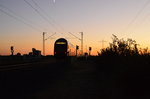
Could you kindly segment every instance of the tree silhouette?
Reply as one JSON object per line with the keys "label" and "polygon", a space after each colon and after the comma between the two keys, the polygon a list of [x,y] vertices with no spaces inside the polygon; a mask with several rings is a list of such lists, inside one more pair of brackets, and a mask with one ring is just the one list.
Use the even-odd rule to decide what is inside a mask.
{"label": "tree silhouette", "polygon": [[122,39],[124,38],[120,39],[115,35],[113,33],[112,37],[113,35],[112,39],[112,43],[110,43],[110,46],[106,48],[101,50],[101,55],[115,55],[128,56],[139,55],[139,51],[137,47],[138,44],[137,44],[135,40],[133,40],[130,38],[129,38],[126,40]]}

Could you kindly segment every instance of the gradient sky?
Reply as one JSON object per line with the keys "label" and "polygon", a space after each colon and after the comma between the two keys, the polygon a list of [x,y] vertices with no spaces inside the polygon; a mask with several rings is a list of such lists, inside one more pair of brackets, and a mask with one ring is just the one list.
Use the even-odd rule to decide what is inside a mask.
{"label": "gradient sky", "polygon": [[66,38],[72,45],[80,45],[80,41],[73,36],[68,33],[68,31],[80,38],[80,32],[84,32],[84,51],[86,51],[90,45],[93,48],[92,53],[94,54],[102,48],[102,43],[99,41],[106,40],[105,47],[111,42],[112,33],[118,36],[118,38],[125,38],[123,39],[131,38],[137,41],[138,45],[139,43],[141,48],[150,47],[150,15],[150,0],[0,0],[0,46],[1,44],[0,51],[0,55],[10,55],[10,46],[15,46],[15,53],[19,52],[22,54],[26,54],[31,51],[32,47],[42,51],[42,32],[46,32],[46,38],[56,32],[57,34],[51,38],[46,41],[46,55],[53,54],[53,49],[54,41],[59,38],[62,37]]}

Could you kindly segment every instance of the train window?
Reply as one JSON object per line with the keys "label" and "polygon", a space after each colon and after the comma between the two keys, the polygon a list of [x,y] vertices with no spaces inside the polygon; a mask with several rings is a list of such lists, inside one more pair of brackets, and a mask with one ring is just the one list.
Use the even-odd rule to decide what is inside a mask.
{"label": "train window", "polygon": [[55,44],[66,44],[66,42],[58,42]]}

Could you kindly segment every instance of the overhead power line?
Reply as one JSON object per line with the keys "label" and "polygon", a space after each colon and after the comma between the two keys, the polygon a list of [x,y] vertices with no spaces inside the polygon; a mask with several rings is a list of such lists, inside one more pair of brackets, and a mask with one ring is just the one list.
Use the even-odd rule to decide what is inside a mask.
{"label": "overhead power line", "polygon": [[71,47],[75,49],[77,47],[74,45],[69,41],[68,42],[70,46]]}
{"label": "overhead power line", "polygon": [[53,33],[53,34],[49,36],[44,40],[46,40],[50,38],[56,34],[57,33]]}
{"label": "overhead power line", "polygon": [[27,4],[37,13],[47,22],[49,22],[49,20],[46,20],[48,19],[44,17],[37,9],[32,6],[33,5],[28,2],[29,1],[24,0],[26,4]]}
{"label": "overhead power line", "polygon": [[81,41],[81,53],[83,56],[83,32],[79,32],[81,33],[81,38],[80,38],[76,36],[70,32],[67,32],[70,34],[75,37],[79,40]]}
{"label": "overhead power line", "polygon": [[[36,8],[29,2],[26,0],[23,1],[30,6],[39,16],[45,20],[45,22],[48,22],[51,26],[59,31],[55,25],[49,21],[50,20],[46,17]],[[43,13],[43,9],[33,0],[31,1],[41,10],[42,10]]]}
{"label": "overhead power line", "polygon": [[[42,9],[42,7],[40,7],[40,5],[35,0],[32,0],[32,1],[35,4],[35,6],[37,6],[37,8],[39,8],[41,11],[49,20],[50,21],[53,27],[57,29],[57,28],[64,31],[64,28],[56,22],[51,16],[47,14],[46,11]],[[59,26],[57,27],[57,26]],[[59,27],[59,28],[58,27]]]}
{"label": "overhead power line", "polygon": [[[32,25],[34,23],[20,15],[19,15],[12,10],[7,7],[1,4],[0,5],[1,8],[3,8],[0,10],[4,9],[7,10],[8,12],[7,12],[3,10],[3,14],[5,12],[5,14],[7,13],[7,14],[9,14],[10,17],[12,17],[12,16],[15,17],[15,19],[16,19],[21,22],[23,21],[24,24],[29,25],[31,28],[34,28],[36,31],[40,31],[41,32],[41,30],[37,28]],[[1,12],[2,12],[2,11]],[[8,13],[9,12],[9,13]],[[11,14],[10,14],[11,13]],[[27,21],[27,22],[26,22]]]}
{"label": "overhead power line", "polygon": [[143,11],[148,5],[150,2],[150,0],[147,0],[140,10],[138,11],[136,15],[131,21],[128,25],[125,31],[129,30],[127,29],[131,27],[131,26],[136,20]]}
{"label": "overhead power line", "polygon": [[76,38],[80,40],[82,39],[76,36],[70,32],[67,32]]}
{"label": "overhead power line", "polygon": [[42,31],[29,24],[20,19],[13,15],[7,12],[2,9],[0,9],[1,12],[14,19],[21,22],[22,23],[35,30],[39,32],[40,32]]}
{"label": "overhead power line", "polygon": [[[48,18],[50,18],[49,17],[47,13],[37,4],[34,0],[31,1],[36,5],[34,6],[37,6],[42,12],[43,14],[44,12],[45,16],[40,13],[41,12],[36,9],[42,16],[44,18],[45,18],[46,21],[50,22],[51,25],[55,27],[53,23],[52,24]],[[46,15],[47,17],[47,18],[45,17]]]}

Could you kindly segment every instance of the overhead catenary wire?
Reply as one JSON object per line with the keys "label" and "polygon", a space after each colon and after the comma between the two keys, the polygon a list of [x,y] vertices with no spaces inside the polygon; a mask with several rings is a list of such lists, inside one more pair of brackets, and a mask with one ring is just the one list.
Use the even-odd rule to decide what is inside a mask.
{"label": "overhead catenary wire", "polygon": [[[59,31],[55,25],[51,22],[49,20],[46,16],[45,18],[45,15],[44,15],[36,8],[28,1],[26,0],[23,1],[30,6],[44,21],[45,19],[45,22],[47,22],[54,28]],[[41,10],[42,10],[40,6],[38,6],[38,5],[34,0],[33,3]]]}
{"label": "overhead catenary wire", "polygon": [[150,15],[150,12],[146,14],[140,22],[141,23],[137,26],[140,27],[142,24],[143,26],[143,24]]}
{"label": "overhead catenary wire", "polygon": [[46,38],[45,40],[49,39],[50,38],[56,34],[56,32]]}
{"label": "overhead catenary wire", "polygon": [[37,13],[47,22],[49,22],[49,20],[42,15],[36,8],[31,5],[28,1],[24,0],[26,4],[27,4]]}
{"label": "overhead catenary wire", "polygon": [[37,8],[38,9],[43,13],[43,17],[44,15],[49,21],[49,22],[54,29],[59,30],[57,31],[61,34],[64,34],[61,32],[65,30],[61,25],[56,22],[54,18],[53,18],[47,13],[46,12],[35,0],[32,0],[32,1]]}
{"label": "overhead catenary wire", "polygon": [[142,7],[137,13],[134,18],[133,18],[127,26],[124,32],[126,32],[136,20],[143,11],[148,5],[150,2],[150,0],[147,0]]}
{"label": "overhead catenary wire", "polygon": [[71,47],[75,49],[76,48],[74,44],[72,44],[69,40],[68,42],[70,46]]}
{"label": "overhead catenary wire", "polygon": [[149,16],[150,14],[149,12],[148,14],[146,14],[140,23],[139,27],[140,26],[143,25],[143,24]]}
{"label": "overhead catenary wire", "polygon": [[7,12],[0,8],[0,11],[6,15],[20,22],[33,29],[39,32],[43,32],[42,31],[29,24],[22,20],[11,14]]}
{"label": "overhead catenary wire", "polygon": [[80,40],[82,39],[76,36],[70,32],[67,32],[76,38]]}
{"label": "overhead catenary wire", "polygon": [[[3,10],[4,11],[3,13],[6,12],[5,14],[7,13],[9,14],[9,17],[10,15],[18,19],[17,20],[21,21],[20,20],[23,21],[27,25],[27,24],[36,29],[36,31],[38,30],[39,31],[41,32],[41,30],[39,28],[34,27],[34,25],[31,24],[35,24],[33,22],[31,22],[32,21],[25,18],[22,16],[16,13],[17,13],[10,9],[9,8],[1,4],[0,4],[0,8],[7,10],[7,12]],[[39,27],[41,27],[40,25]],[[12,13],[10,14],[10,13]],[[9,13],[8,13],[9,12]],[[37,25],[37,24],[36,24]]]}
{"label": "overhead catenary wire", "polygon": [[42,7],[40,7],[40,5],[34,0],[31,1],[35,4],[36,7],[37,5],[37,9],[38,7],[47,18],[47,20],[48,18],[50,22],[51,20],[51,23],[56,29],[58,25],[60,28],[60,29],[64,30],[64,28],[58,24],[56,22],[51,16],[47,14],[45,10],[42,9]]}

